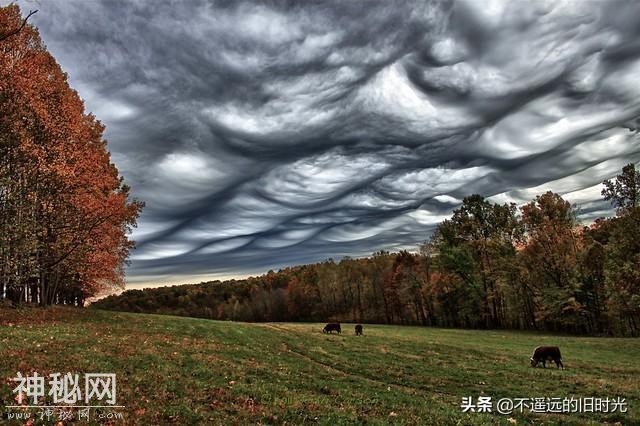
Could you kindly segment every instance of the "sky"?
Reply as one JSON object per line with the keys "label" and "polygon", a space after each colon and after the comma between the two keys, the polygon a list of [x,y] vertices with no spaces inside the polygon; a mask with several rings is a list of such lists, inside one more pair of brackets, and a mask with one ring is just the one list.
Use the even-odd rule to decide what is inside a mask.
{"label": "sky", "polygon": [[464,1],[216,1],[20,0],[21,10],[40,9],[31,20],[90,110],[104,123],[112,157],[136,198],[147,203],[133,236],[137,243],[127,270],[128,288],[254,275],[285,266],[418,246],[467,194],[480,193],[495,202],[523,203],[550,189],[576,204],[584,221],[611,214],[610,206],[600,198],[600,182],[615,175],[627,163],[640,161],[640,144],[636,131],[640,125],[640,2],[608,0]]}

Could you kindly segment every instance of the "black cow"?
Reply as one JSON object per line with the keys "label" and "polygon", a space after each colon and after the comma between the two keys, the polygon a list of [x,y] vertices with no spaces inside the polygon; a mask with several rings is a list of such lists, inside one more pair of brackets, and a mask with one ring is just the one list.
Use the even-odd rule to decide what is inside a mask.
{"label": "black cow", "polygon": [[546,361],[554,361],[557,367],[558,368],[562,367],[563,370],[564,368],[561,357],[561,353],[559,347],[555,346],[540,346],[535,349],[531,358],[530,357],[531,367],[536,367],[541,361],[545,369],[546,367]]}
{"label": "black cow", "polygon": [[339,322],[335,323],[327,323],[323,329],[323,333],[332,333],[330,332],[336,331],[337,333],[341,333],[341,326]]}
{"label": "black cow", "polygon": [[355,335],[358,336],[362,335],[363,333],[363,326],[361,324],[357,324],[356,326],[355,324]]}

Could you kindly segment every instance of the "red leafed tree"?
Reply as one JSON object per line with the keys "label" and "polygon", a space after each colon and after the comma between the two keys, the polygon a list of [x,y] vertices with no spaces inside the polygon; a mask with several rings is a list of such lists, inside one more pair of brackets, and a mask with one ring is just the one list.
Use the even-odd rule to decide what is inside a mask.
{"label": "red leafed tree", "polygon": [[123,287],[123,266],[133,242],[128,239],[129,232],[136,222],[143,203],[129,200],[129,191],[112,162],[103,137],[104,126],[92,115],[85,113],[83,103],[76,92],[69,87],[66,75],[45,48],[36,29],[24,21],[16,5],[0,8],[0,35],[11,35],[0,39],[0,272],[2,290],[0,296],[20,301],[38,302],[43,305],[54,303],[80,303],[86,298],[110,286]]}

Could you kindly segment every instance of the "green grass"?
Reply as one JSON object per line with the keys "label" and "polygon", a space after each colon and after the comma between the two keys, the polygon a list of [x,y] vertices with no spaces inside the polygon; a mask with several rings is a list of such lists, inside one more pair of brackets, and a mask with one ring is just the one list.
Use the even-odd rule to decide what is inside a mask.
{"label": "green grass", "polygon": [[[344,335],[324,335],[319,324],[281,323],[259,324],[235,323],[165,316],[119,313],[89,309],[53,308],[20,310],[0,309],[0,411],[13,402],[12,387],[4,382],[19,370],[24,374],[36,371],[40,374],[71,371],[81,373],[112,372],[117,374],[117,398],[126,424],[340,424],[538,424],[570,424],[603,423],[640,424],[640,339],[585,338],[502,331],[481,331],[374,325],[365,325],[364,336],[355,338],[352,325],[343,324]],[[502,398],[531,397],[626,397],[630,411],[622,414],[494,414],[462,413],[460,406],[463,396]],[[528,368],[528,358],[536,345],[560,345],[566,370]]]}

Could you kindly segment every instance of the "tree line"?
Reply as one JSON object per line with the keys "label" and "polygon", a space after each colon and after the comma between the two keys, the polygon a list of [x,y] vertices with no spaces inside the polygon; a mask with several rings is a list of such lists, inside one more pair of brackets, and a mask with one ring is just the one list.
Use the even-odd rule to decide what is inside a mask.
{"label": "tree line", "polygon": [[93,115],[85,113],[83,102],[76,92],[70,88],[65,74],[41,41],[37,29],[26,23],[28,18],[22,19],[18,5],[0,8],[0,298],[17,303],[28,302],[46,305],[54,303],[83,304],[85,299],[107,288],[124,286],[123,265],[133,244],[127,237],[131,227],[135,225],[142,203],[129,200],[129,191],[111,160],[103,137],[104,127]]}
{"label": "tree line", "polygon": [[169,314],[227,320],[256,321],[327,321],[332,320],[451,327],[538,330],[586,334],[639,335],[640,328],[640,172],[629,163],[615,179],[604,181],[603,197],[614,204],[617,210],[615,217],[602,218],[585,227],[578,221],[576,208],[556,193],[545,192],[519,208],[514,204],[493,203],[479,195],[466,197],[450,218],[440,223],[430,239],[413,252],[392,253],[381,251],[362,259],[345,258],[289,268],[246,279],[129,291],[97,301],[96,307],[115,310]]}

